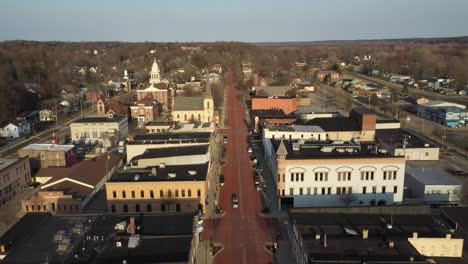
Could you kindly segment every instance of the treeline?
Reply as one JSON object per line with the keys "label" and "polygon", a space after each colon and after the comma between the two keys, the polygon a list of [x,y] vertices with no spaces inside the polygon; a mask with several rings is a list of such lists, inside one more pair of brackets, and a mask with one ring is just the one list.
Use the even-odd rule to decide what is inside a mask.
{"label": "treeline", "polygon": [[[73,85],[77,87],[87,87],[104,85],[111,79],[122,77],[124,69],[129,69],[137,83],[144,83],[148,81],[148,77],[153,58],[157,59],[164,77],[176,82],[187,81],[193,76],[198,77],[215,64],[220,64],[224,70],[231,68],[236,76],[241,76],[241,64],[245,63],[253,68],[254,72],[267,79],[270,84],[283,85],[288,84],[295,77],[308,79],[312,78],[312,68],[332,68],[336,63],[357,64],[367,67],[377,67],[384,72],[408,74],[418,79],[425,76],[451,77],[462,87],[468,82],[468,44],[464,42],[411,42],[395,43],[391,42],[337,43],[322,43],[290,45],[260,45],[232,42],[202,43],[154,43],[150,42],[138,43],[110,42],[55,42],[10,41],[0,43],[0,106],[0,120],[11,119],[23,111],[36,109],[41,101],[57,97],[64,85]],[[24,90],[24,83],[38,83],[39,87],[34,95]],[[372,55],[372,60],[362,62],[363,55]],[[306,66],[296,67],[296,62],[308,63]],[[96,73],[88,71],[91,67],[95,67]],[[181,46],[194,48],[184,50]],[[356,55],[362,60],[357,62]],[[84,74],[78,71],[84,68]]]}

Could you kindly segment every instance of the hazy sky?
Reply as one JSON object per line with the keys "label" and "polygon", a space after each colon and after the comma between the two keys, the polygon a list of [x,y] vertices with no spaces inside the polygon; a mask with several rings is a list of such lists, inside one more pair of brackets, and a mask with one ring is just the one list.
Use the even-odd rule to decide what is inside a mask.
{"label": "hazy sky", "polygon": [[321,40],[399,38],[457,36],[468,35],[468,0],[232,0],[51,0],[0,0],[0,40],[24,39],[28,40],[93,41],[97,40],[138,41],[235,41],[257,42],[268,41],[310,41]]}

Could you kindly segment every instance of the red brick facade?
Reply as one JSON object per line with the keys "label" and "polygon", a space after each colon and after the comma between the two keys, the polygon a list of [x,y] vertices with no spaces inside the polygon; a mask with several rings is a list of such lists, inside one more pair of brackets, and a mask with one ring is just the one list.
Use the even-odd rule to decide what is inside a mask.
{"label": "red brick facade", "polygon": [[282,98],[276,97],[278,98],[266,97],[261,97],[255,98],[256,97],[252,98],[252,110],[274,109],[279,109],[283,110],[286,115],[287,115],[294,113],[297,109],[297,105],[296,107],[297,102],[296,98]]}

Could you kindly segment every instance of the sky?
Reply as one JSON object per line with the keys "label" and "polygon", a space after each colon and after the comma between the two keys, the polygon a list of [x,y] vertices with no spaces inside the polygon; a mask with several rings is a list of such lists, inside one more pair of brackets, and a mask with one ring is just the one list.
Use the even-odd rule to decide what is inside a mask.
{"label": "sky", "polygon": [[0,41],[16,39],[46,41],[121,41],[138,42],[145,41],[168,42],[202,42],[223,41],[265,42],[338,40],[468,36],[468,0],[270,0],[95,0],[0,0],[1,13],[0,20]]}

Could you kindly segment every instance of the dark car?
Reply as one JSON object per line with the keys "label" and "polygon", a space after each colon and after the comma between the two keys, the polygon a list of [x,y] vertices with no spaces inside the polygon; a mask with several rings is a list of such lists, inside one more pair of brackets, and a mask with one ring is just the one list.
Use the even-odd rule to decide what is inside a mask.
{"label": "dark car", "polygon": [[225,183],[225,180],[224,175],[219,175],[219,182],[222,187]]}
{"label": "dark car", "polygon": [[464,177],[468,176],[468,173],[464,171],[458,170],[454,170],[450,172],[452,173],[450,174],[457,176],[464,176]]}

